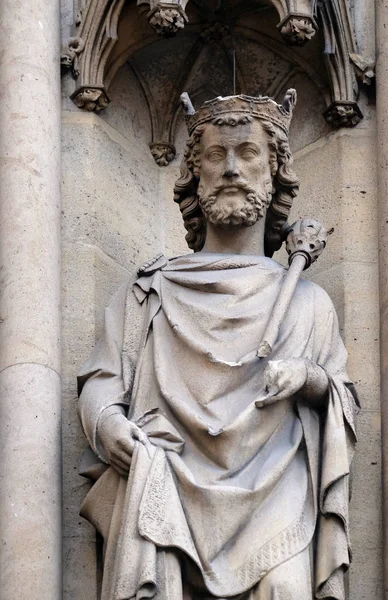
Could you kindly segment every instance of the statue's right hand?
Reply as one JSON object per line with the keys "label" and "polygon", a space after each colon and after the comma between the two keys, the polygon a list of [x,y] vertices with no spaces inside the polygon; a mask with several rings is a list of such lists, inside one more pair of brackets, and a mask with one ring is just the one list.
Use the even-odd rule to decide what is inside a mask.
{"label": "statue's right hand", "polygon": [[127,476],[131,462],[132,455],[136,441],[141,441],[144,445],[149,443],[148,438],[140,428],[126,418],[126,416],[120,413],[111,414],[98,426],[98,438],[112,467],[122,476]]}

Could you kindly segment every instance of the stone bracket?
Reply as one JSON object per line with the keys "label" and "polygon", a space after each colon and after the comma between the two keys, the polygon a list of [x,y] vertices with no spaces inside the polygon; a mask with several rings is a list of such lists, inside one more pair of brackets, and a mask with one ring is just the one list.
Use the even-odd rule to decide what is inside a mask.
{"label": "stone bracket", "polygon": [[94,86],[83,86],[76,89],[74,93],[70,97],[77,107],[92,112],[99,112],[107,107],[110,101],[110,99],[104,87]]}
{"label": "stone bracket", "polygon": [[360,122],[363,117],[361,110],[356,102],[334,101],[327,109],[324,113],[324,115],[327,121],[337,128],[346,127],[354,127]]}
{"label": "stone bracket", "polygon": [[157,34],[166,37],[170,37],[176,34],[179,30],[184,28],[185,24],[188,22],[188,18],[185,12],[185,8],[188,0],[180,0],[177,2],[169,1],[156,2],[150,0],[150,10],[147,16],[149,23]]}
{"label": "stone bracket", "polygon": [[172,161],[176,154],[176,150],[174,145],[172,143],[160,141],[155,141],[157,142],[153,142],[149,145],[153,157],[158,166],[166,166]]}
{"label": "stone bracket", "polygon": [[295,46],[304,46],[307,42],[313,38],[318,28],[315,20],[313,16],[299,13],[291,13],[283,19],[277,26],[282,36],[288,44]]}

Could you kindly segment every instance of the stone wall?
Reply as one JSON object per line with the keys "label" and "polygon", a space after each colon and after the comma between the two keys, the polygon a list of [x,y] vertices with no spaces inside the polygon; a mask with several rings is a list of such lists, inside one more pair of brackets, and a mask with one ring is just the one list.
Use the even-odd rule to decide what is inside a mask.
{"label": "stone wall", "polygon": [[102,328],[104,308],[115,291],[141,263],[162,250],[164,206],[159,191],[160,172],[149,151],[150,123],[143,94],[125,67],[113,88],[116,101],[103,117],[79,111],[71,104],[72,110],[64,110],[62,116],[62,166],[63,170],[62,207],[63,289],[62,303],[63,349],[63,497],[64,523],[64,600],[95,600],[97,593],[97,573],[94,529],[77,515],[89,484],[78,475],[80,460],[86,445],[78,420],[76,404],[76,376],[80,366],[87,357]]}
{"label": "stone wall", "polygon": [[348,369],[350,378],[356,383],[362,408],[358,420],[358,447],[353,465],[351,511],[351,534],[354,555],[350,578],[350,600],[365,600],[382,597],[381,482],[379,382],[379,312],[378,295],[376,167],[374,151],[375,143],[375,129],[371,128],[349,130],[326,137],[296,153],[296,168],[302,182],[300,200],[295,217],[304,214],[312,214],[335,229],[325,254],[312,268],[310,275],[312,279],[327,290],[335,304],[339,317],[342,334],[349,354]]}

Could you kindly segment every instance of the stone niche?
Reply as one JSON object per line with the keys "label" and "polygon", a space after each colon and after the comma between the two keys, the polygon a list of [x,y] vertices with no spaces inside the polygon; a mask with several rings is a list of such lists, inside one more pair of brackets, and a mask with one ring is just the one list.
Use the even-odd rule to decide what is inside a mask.
{"label": "stone niche", "polygon": [[[172,187],[177,176],[187,135],[179,103],[180,93],[187,90],[195,106],[216,96],[240,93],[251,95],[267,94],[280,101],[288,87],[296,87],[299,97],[290,137],[301,188],[291,219],[310,214],[336,229],[325,255],[308,274],[328,291],[334,300],[350,358],[350,375],[356,380],[364,409],[359,420],[359,446],[353,474],[352,527],[354,559],[349,581],[351,600],[381,599],[380,480],[377,271],[377,239],[373,107],[367,107],[367,117],[356,127],[333,130],[333,114],[339,114],[335,102],[349,105],[358,118],[343,121],[341,125],[357,125],[361,112],[355,105],[357,82],[347,56],[347,74],[329,67],[336,63],[322,14],[316,16],[314,34],[304,46],[288,44],[279,27],[279,15],[271,3],[233,0],[226,2],[193,0],[184,8],[188,20],[175,36],[165,38],[156,34],[146,18],[150,7],[132,2],[104,2],[106,6],[121,5],[116,19],[100,19],[100,28],[95,27],[94,46],[88,49],[91,19],[89,2],[81,4],[74,33],[82,41],[63,68],[71,67],[64,79],[65,97],[70,87],[73,103],[64,99],[63,124],[63,242],[64,286],[63,299],[64,413],[63,445],[64,467],[64,600],[98,600],[101,570],[101,548],[92,528],[77,515],[89,484],[77,474],[85,442],[76,414],[76,373],[101,331],[103,310],[113,292],[144,261],[161,251],[169,257],[187,252],[179,210],[172,200]],[[72,41],[65,51],[73,47],[79,43]]]}

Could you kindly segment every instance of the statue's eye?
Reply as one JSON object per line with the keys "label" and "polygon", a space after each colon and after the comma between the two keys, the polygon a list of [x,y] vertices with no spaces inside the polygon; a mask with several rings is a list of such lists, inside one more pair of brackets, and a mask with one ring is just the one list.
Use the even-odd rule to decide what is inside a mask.
{"label": "statue's eye", "polygon": [[256,157],[257,155],[258,157],[258,152],[256,149],[252,148],[246,148],[242,150],[241,154],[242,158],[247,159],[251,159]]}
{"label": "statue's eye", "polygon": [[210,161],[214,162],[222,160],[224,158],[224,154],[219,150],[212,150],[207,153],[207,157]]}

